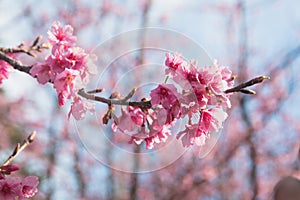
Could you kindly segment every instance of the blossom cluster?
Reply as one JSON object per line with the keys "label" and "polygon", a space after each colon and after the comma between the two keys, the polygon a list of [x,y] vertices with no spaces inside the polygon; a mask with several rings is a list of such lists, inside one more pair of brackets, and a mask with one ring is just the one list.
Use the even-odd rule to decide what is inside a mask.
{"label": "blossom cluster", "polygon": [[0,169],[0,199],[10,200],[14,200],[16,199],[21,200],[25,198],[30,198],[34,196],[38,191],[37,187],[39,183],[38,177],[34,176],[28,176],[23,179],[22,179],[18,177],[12,177],[6,178],[5,175],[9,175],[13,172],[19,169],[19,167],[15,165],[9,164],[11,165],[1,166]]}
{"label": "blossom cluster", "polygon": [[147,150],[153,148],[155,143],[165,142],[171,134],[170,128],[175,125],[176,121],[184,118],[188,119],[185,129],[179,132],[176,136],[177,139],[181,139],[184,147],[188,147],[195,144],[200,146],[204,144],[210,133],[219,131],[222,127],[223,123],[227,117],[226,109],[232,107],[229,99],[230,95],[224,92],[232,86],[234,79],[231,72],[228,67],[221,66],[215,61],[213,65],[202,68],[198,68],[196,61],[185,61],[182,56],[176,53],[172,54],[167,53],[165,63],[166,68],[165,73],[176,84],[166,83],[160,84],[150,92],[151,102],[151,109],[142,109],[138,107],[128,106],[126,110],[122,110],[121,116],[114,120],[112,127],[115,132],[118,129],[123,132],[132,133],[130,142],[134,142],[138,144],[145,142]]}
{"label": "blossom cluster", "polygon": [[86,86],[89,81],[91,75],[95,74],[95,69],[91,68],[92,66],[88,64],[88,59],[89,55],[81,48],[76,45],[77,38],[73,34],[73,28],[69,25],[62,26],[61,23],[56,21],[52,24],[51,28],[48,32],[48,39],[52,47],[51,54],[46,57],[43,63],[39,63],[33,66],[30,71],[30,74],[35,77],[40,84],[45,84],[48,82],[52,82],[57,94],[60,107],[69,99],[73,101],[69,115],[73,115],[75,119],[79,120],[83,118],[87,110],[93,111],[94,107],[93,104],[82,99],[77,95],[78,91]]}

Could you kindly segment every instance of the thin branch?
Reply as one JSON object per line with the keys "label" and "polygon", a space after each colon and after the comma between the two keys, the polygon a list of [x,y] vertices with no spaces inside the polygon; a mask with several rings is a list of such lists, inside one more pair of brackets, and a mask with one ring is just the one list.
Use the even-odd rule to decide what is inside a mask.
{"label": "thin branch", "polygon": [[99,93],[103,92],[105,90],[102,88],[97,88],[99,89],[90,90],[92,91],[87,91],[88,94],[92,94]]}
{"label": "thin branch", "polygon": [[255,92],[251,90],[245,89],[247,87],[263,82],[264,80],[268,80],[271,78],[267,76],[260,76],[255,78],[254,78],[246,82],[242,83],[235,87],[229,89],[225,91],[224,92],[224,93],[228,93],[239,92],[250,94],[255,94]]}
{"label": "thin branch", "polygon": [[24,49],[24,45],[22,42],[18,47],[12,48],[8,48],[0,47],[0,51],[4,53],[24,53],[30,56],[35,57],[36,57],[36,54],[32,53],[35,51],[38,52],[42,52],[43,49],[49,49],[50,47],[50,45],[45,43],[43,43],[39,45],[37,44],[42,40],[42,36],[38,36],[32,43],[29,47],[25,48]]}
{"label": "thin branch", "polygon": [[132,101],[130,102],[126,100],[126,96],[125,99],[109,99],[102,97],[96,96],[92,94],[89,94],[84,91],[84,89],[80,89],[82,90],[79,90],[78,95],[79,95],[87,99],[96,101],[104,103],[108,105],[124,105],[135,106],[139,107],[143,109],[151,108],[151,103],[149,100],[136,102],[137,101]]}
{"label": "thin branch", "polygon": [[31,143],[32,143],[36,135],[36,131],[34,131],[21,143],[23,144],[18,143],[15,148],[13,152],[9,158],[1,165],[4,166],[5,166],[11,163],[14,158],[22,151]]}

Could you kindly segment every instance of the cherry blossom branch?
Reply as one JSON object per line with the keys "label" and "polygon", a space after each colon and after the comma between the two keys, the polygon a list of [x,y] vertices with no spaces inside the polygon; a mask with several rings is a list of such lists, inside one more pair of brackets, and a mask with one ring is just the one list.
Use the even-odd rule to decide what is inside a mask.
{"label": "cherry blossom branch", "polygon": [[5,166],[11,163],[14,158],[22,151],[31,143],[32,143],[36,135],[36,131],[34,131],[21,143],[23,144],[18,143],[15,148],[13,152],[9,157],[2,165],[3,166]]}
{"label": "cherry blossom branch", "polygon": [[134,88],[125,98],[121,99],[108,99],[103,97],[95,96],[97,95],[90,94],[84,91],[84,89],[79,90],[78,95],[79,95],[87,99],[96,101],[104,103],[110,106],[111,105],[124,105],[135,106],[139,107],[143,109],[151,108],[151,104],[150,100],[147,100],[145,99],[141,101],[128,101],[134,94],[136,90],[136,88]]}
{"label": "cherry blossom branch", "polygon": [[267,76],[260,76],[255,78],[254,78],[246,82],[240,84],[236,86],[225,91],[223,92],[227,93],[240,92],[248,94],[255,94],[255,91],[248,89],[244,89],[247,87],[263,82],[264,80],[268,80],[271,78]]}
{"label": "cherry blossom branch", "polygon": [[[138,102],[132,101],[128,101],[135,93],[136,92],[136,88],[134,88],[125,98],[121,99],[109,99],[102,97],[94,95],[92,94],[95,93],[101,92],[104,90],[102,89],[97,89],[86,92],[85,93],[84,89],[79,90],[78,94],[83,97],[87,99],[104,103],[110,106],[111,105],[124,105],[135,106],[139,107],[143,109],[151,108],[151,104],[150,100],[143,100]],[[251,94],[255,94],[255,91],[249,89],[245,89],[245,88],[262,82],[265,80],[269,80],[271,78],[267,76],[259,76],[248,81],[240,84],[236,86],[225,91],[224,92],[224,93],[243,92],[241,93]]]}
{"label": "cherry blossom branch", "polygon": [[43,49],[48,49],[50,48],[49,44],[47,44],[43,43],[38,45],[38,43],[42,40],[42,36],[38,36],[32,43],[29,47],[25,48],[23,43],[22,43],[15,48],[8,48],[0,47],[0,51],[4,53],[24,53],[30,56],[35,57],[36,57],[36,54],[32,53],[35,51],[40,52],[42,52]]}
{"label": "cherry blossom branch", "polygon": [[[108,105],[124,105],[135,106],[139,107],[143,109],[151,108],[151,104],[149,100],[145,100],[137,102],[133,101],[128,101],[134,94],[136,92],[136,88],[134,88],[125,98],[121,99],[108,99],[106,98],[93,95],[93,93],[98,93],[103,91],[103,89],[97,89],[90,91],[86,92],[82,88],[78,93],[79,95],[87,99],[88,99],[100,102],[105,103]],[[263,82],[265,80],[270,79],[270,77],[266,76],[259,76],[248,81],[240,84],[239,85],[224,91],[224,93],[228,93],[239,92],[249,94],[255,94],[255,91],[244,88]],[[32,66],[27,66],[23,65],[19,62],[3,53],[4,48],[0,48],[0,60],[4,60],[14,68],[17,70],[30,74],[29,72]],[[13,50],[9,48],[8,48],[6,52],[8,52],[8,49]]]}

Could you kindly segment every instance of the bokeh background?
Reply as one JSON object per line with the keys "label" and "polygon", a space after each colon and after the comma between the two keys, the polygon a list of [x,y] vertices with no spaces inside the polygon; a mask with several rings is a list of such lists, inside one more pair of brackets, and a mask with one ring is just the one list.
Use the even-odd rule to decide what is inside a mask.
{"label": "bokeh background", "polygon": [[[217,144],[205,158],[200,159],[190,150],[173,163],[159,170],[147,173],[128,173],[112,169],[93,157],[84,146],[80,137],[93,137],[93,130],[102,125],[99,121],[91,121],[88,125],[91,131],[86,136],[77,134],[73,120],[67,121],[68,104],[62,108],[58,107],[56,95],[51,85],[42,86],[29,76],[20,72],[12,71],[9,79],[4,82],[0,95],[0,158],[4,161],[11,153],[16,143],[22,141],[33,129],[38,131],[36,141],[17,157],[14,163],[21,166],[20,176],[35,175],[40,177],[39,193],[34,199],[168,199],[270,199],[274,185],[282,176],[291,175],[300,178],[299,148],[300,144],[300,110],[299,106],[300,54],[300,2],[296,0],[214,0],[210,1],[198,0],[175,1],[171,0],[102,0],[69,0],[35,1],[0,0],[0,47],[13,47],[23,42],[31,43],[39,34],[45,36],[54,19],[74,27],[80,45],[90,52],[97,45],[120,33],[137,28],[156,27],[170,29],[186,35],[204,48],[211,58],[215,58],[223,65],[228,65],[237,76],[237,83],[244,81],[259,75],[269,75],[271,80],[254,88],[258,93],[254,96],[237,94],[231,97],[233,107],[228,111],[229,115]],[[119,69],[151,60],[151,52],[144,54],[140,52],[127,57],[124,62],[118,62]],[[134,152],[146,151],[141,147],[126,144],[107,128],[102,128],[109,138],[117,143]],[[17,58],[24,63],[32,64],[43,59],[42,54],[35,58],[29,58],[23,55]],[[106,86],[113,85],[119,78],[116,71],[112,70],[109,75],[110,79]],[[118,158],[113,149],[103,148],[108,160]],[[136,159],[131,162],[133,167],[144,161]],[[115,46],[104,53],[113,53],[119,46]],[[106,111],[99,108],[99,120]],[[125,164],[127,159],[119,157]],[[141,78],[137,72],[136,79]]]}

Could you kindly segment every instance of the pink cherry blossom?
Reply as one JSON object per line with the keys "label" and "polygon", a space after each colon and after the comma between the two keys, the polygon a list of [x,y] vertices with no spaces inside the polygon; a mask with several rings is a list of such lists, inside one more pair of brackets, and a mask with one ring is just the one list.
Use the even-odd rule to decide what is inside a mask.
{"label": "pink cherry blossom", "polygon": [[75,80],[79,73],[78,71],[70,69],[65,69],[63,72],[57,75],[54,81],[54,88],[56,89],[57,93],[62,95],[65,98],[69,99],[77,92],[75,86]]}
{"label": "pink cherry blossom", "polygon": [[62,91],[63,92],[59,92],[58,95],[58,102],[60,106],[63,106],[64,105],[66,101],[68,96],[69,96],[66,92]]}
{"label": "pink cherry blossom", "polygon": [[37,187],[39,183],[39,181],[37,177],[35,176],[29,176],[23,179],[21,185],[22,183],[22,192],[25,198],[30,198],[34,196],[38,191]]}
{"label": "pink cherry blossom", "polygon": [[123,132],[127,132],[127,131],[131,132],[137,128],[139,126],[143,126],[146,121],[146,114],[138,107],[128,106],[126,111],[122,110],[122,114],[118,119],[117,123],[113,122],[112,126],[114,131],[115,131],[118,129],[122,131]]}
{"label": "pink cherry blossom", "polygon": [[200,128],[203,132],[207,134],[210,132],[215,132],[222,128],[222,123],[224,122],[228,115],[227,114],[222,108],[213,108],[206,110],[202,110],[201,113],[200,121],[199,122]]}
{"label": "pink cherry blossom", "polygon": [[211,132],[215,132],[220,130],[222,128],[222,124],[227,117],[227,114],[220,108],[212,108],[210,109],[201,111],[201,115],[198,124],[188,124],[186,125],[186,129],[178,133],[176,137],[177,139],[181,139],[184,147],[188,147],[195,144],[199,146],[200,146],[204,145],[206,140]]}
{"label": "pink cherry blossom", "polygon": [[208,88],[216,95],[222,95],[225,90],[228,89],[227,84],[228,83],[224,80],[222,78],[221,74],[217,74],[213,75],[211,79],[207,84]]}
{"label": "pink cherry blossom", "polygon": [[131,118],[134,123],[139,126],[143,125],[146,121],[146,114],[138,107],[128,106],[128,111]]}
{"label": "pink cherry blossom", "polygon": [[48,38],[51,44],[56,45],[61,45],[67,47],[73,46],[76,41],[76,37],[74,36],[73,35],[73,29],[71,25],[62,26],[60,22],[56,21],[52,24],[50,32],[49,30],[48,33]]}
{"label": "pink cherry blossom", "polygon": [[87,55],[82,48],[78,47],[72,47],[74,48],[69,48],[66,56],[66,60],[70,63],[72,67],[71,68],[75,70],[83,71],[87,69],[85,67],[86,63]]}
{"label": "pink cherry blossom", "polygon": [[6,178],[8,179],[4,179],[0,180],[0,199],[11,200],[17,200],[15,199],[22,200],[23,198],[22,187],[20,178]]}
{"label": "pink cherry blossom", "polygon": [[[174,53],[172,56],[170,53],[166,53],[166,56],[165,65],[171,69],[171,70],[176,71],[178,68],[183,62],[183,60],[182,55],[181,55],[177,53]],[[172,71],[167,71],[170,72]]]}
{"label": "pink cherry blossom", "polygon": [[184,147],[188,147],[195,144],[195,141],[197,137],[202,137],[200,136],[204,135],[199,129],[199,125],[197,124],[187,124],[185,130],[182,131],[177,134],[176,137],[177,139],[181,139],[182,143]]}
{"label": "pink cherry blossom", "polygon": [[59,47],[53,50],[51,55],[46,59],[46,63],[51,67],[52,72],[56,73],[60,73],[64,71],[67,68],[71,68],[72,66],[72,62],[69,60],[67,58],[65,54],[67,53],[65,48]]}
{"label": "pink cherry blossom", "polygon": [[9,73],[9,69],[11,66],[4,61],[2,60],[0,60],[0,87],[1,85],[3,80],[8,78]]}
{"label": "pink cherry blossom", "polygon": [[113,120],[112,127],[113,131],[116,132],[118,128],[121,132],[131,132],[137,128],[137,124],[133,121],[128,111],[122,110],[121,116],[119,117],[118,118],[117,122],[114,122]]}
{"label": "pink cherry blossom", "polygon": [[[140,144],[145,141],[146,149],[151,149],[153,148],[155,143],[157,143],[166,142],[167,138],[171,135],[170,129],[169,131],[170,125],[167,125],[159,126],[156,124],[151,128],[150,132],[146,132],[145,128],[140,129],[140,131],[138,133],[131,136],[131,140],[128,142],[130,143],[134,142],[139,145]],[[154,124],[156,123],[158,122],[154,122]]]}
{"label": "pink cherry blossom", "polygon": [[151,91],[150,95],[151,97],[151,102],[152,106],[158,105],[161,104],[165,108],[170,108],[170,107],[180,96],[180,95],[177,91],[176,87],[172,84],[159,84],[158,87]]}
{"label": "pink cherry blossom", "polygon": [[71,113],[73,117],[77,120],[82,120],[85,116],[87,111],[94,112],[94,103],[89,102],[86,100],[84,100],[77,96],[75,96],[69,113],[68,116],[70,118]]}
{"label": "pink cherry blossom", "polygon": [[50,65],[44,64],[39,63],[35,65],[30,69],[30,74],[35,77],[36,77],[39,83],[41,84],[45,84],[51,80],[52,74]]}

